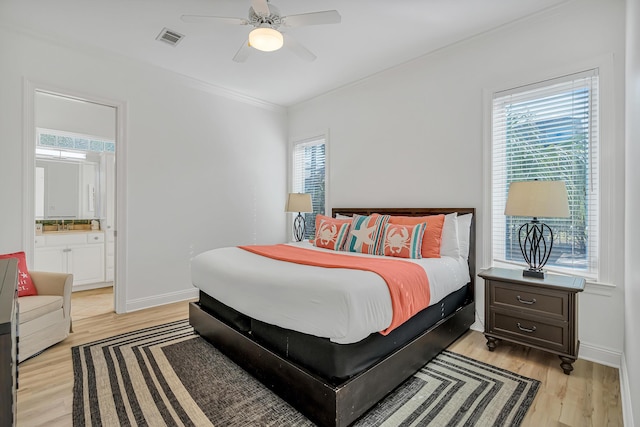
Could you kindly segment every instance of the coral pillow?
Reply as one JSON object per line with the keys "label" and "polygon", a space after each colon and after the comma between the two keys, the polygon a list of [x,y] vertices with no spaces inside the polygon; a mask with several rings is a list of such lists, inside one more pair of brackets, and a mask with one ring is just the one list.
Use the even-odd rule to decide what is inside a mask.
{"label": "coral pillow", "polygon": [[349,230],[351,223],[351,219],[342,220],[333,218],[318,214],[316,217],[316,232],[313,244],[318,247],[334,250],[341,250],[348,236]]}
{"label": "coral pillow", "polygon": [[412,226],[408,225],[386,224],[383,236],[383,247],[384,255],[405,258],[419,259],[423,257],[421,254],[423,237],[427,227],[427,223],[421,223]]}
{"label": "coral pillow", "polygon": [[27,268],[25,255],[24,251],[15,253],[0,255],[0,259],[14,258],[18,259],[18,297],[37,295],[37,291],[29,274]]}
{"label": "coral pillow", "polygon": [[397,216],[391,216],[388,223],[402,225],[415,225],[426,221],[427,225],[423,238],[422,247],[422,258],[440,258],[440,252],[442,229],[444,224],[445,216],[443,213],[438,215],[434,215],[419,217]]}
{"label": "coral pillow", "polygon": [[382,235],[384,231],[384,227],[389,220],[389,215],[385,215],[373,214],[369,216],[363,216],[354,214],[349,235],[345,244],[344,250],[350,252],[355,252],[379,255],[383,255],[382,246]]}

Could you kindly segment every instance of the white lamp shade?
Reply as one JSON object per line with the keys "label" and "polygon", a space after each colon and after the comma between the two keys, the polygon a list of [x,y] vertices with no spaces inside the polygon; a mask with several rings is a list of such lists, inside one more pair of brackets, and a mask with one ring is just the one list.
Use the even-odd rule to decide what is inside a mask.
{"label": "white lamp shade", "polygon": [[570,216],[567,191],[564,181],[522,181],[520,182],[512,182],[509,188],[507,201],[505,209],[505,215],[514,216],[541,217],[552,217],[565,218]]}
{"label": "white lamp shade", "polygon": [[289,193],[285,210],[287,212],[313,212],[311,196],[310,194],[298,193]]}
{"label": "white lamp shade", "polygon": [[270,52],[280,49],[283,45],[283,35],[277,30],[267,27],[260,27],[251,31],[249,35],[249,45],[261,51]]}

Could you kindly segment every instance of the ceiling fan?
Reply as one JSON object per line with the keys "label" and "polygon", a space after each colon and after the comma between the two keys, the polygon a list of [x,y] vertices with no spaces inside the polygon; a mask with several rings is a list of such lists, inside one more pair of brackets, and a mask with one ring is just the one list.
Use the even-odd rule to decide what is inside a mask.
{"label": "ceiling fan", "polygon": [[243,43],[233,58],[234,62],[244,62],[251,52],[251,48],[266,51],[275,51],[284,46],[303,59],[309,61],[317,59],[315,55],[289,35],[284,35],[279,29],[291,28],[312,25],[341,23],[341,15],[335,10],[331,10],[283,16],[275,6],[269,4],[268,0],[252,0],[247,19],[242,18],[196,15],[182,15],[181,20],[188,23],[219,23],[235,25],[250,25],[255,27],[250,33],[247,41]]}

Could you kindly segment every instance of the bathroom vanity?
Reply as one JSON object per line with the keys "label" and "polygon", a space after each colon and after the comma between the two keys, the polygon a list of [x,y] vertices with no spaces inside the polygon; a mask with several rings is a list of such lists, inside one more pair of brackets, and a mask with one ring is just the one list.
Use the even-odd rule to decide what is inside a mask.
{"label": "bathroom vanity", "polygon": [[105,272],[105,231],[73,231],[57,231],[45,232],[35,237],[35,247],[34,270],[68,273],[74,274],[74,290],[90,289],[92,284],[101,284],[106,281]]}

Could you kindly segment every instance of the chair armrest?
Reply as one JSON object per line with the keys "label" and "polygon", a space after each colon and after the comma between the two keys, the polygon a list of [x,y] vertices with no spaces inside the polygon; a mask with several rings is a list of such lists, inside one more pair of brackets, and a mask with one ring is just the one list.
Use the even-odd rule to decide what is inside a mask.
{"label": "chair armrest", "polygon": [[36,288],[38,295],[56,295],[65,297],[67,293],[70,297],[73,284],[73,278],[72,274],[48,272],[30,271],[29,273]]}

